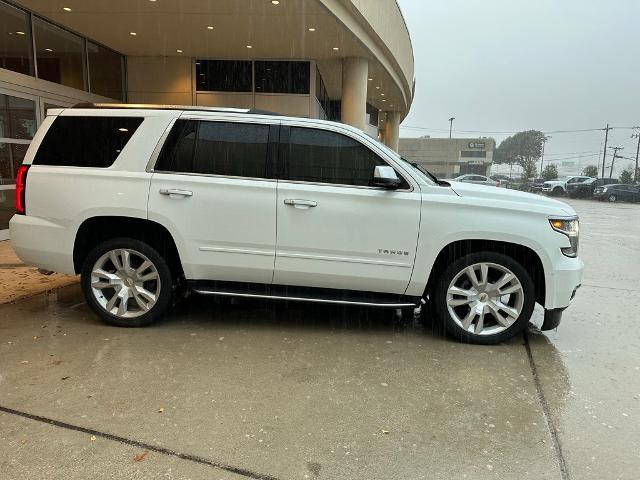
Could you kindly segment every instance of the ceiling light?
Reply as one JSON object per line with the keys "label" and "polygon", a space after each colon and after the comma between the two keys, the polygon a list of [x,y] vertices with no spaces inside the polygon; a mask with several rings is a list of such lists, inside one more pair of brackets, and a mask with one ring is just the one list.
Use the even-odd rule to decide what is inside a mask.
{"label": "ceiling light", "polygon": [[334,52],[335,51],[338,51],[339,49],[339,47],[333,47]]}
{"label": "ceiling light", "polygon": [[374,87],[379,90],[381,87],[379,86]]}
{"label": "ceiling light", "polygon": [[386,99],[383,99],[382,102],[386,102]]}
{"label": "ceiling light", "polygon": [[373,78],[368,78],[368,81],[373,81]]}
{"label": "ceiling light", "polygon": [[50,48],[45,48],[45,51],[49,52],[53,52],[54,51]]}
{"label": "ceiling light", "polygon": [[315,30],[317,29],[313,27],[309,27],[308,30],[308,31],[313,32],[317,31]]}
{"label": "ceiling light", "polygon": [[69,7],[63,7],[63,10],[69,12],[70,12],[73,10]]}
{"label": "ceiling light", "polygon": [[16,34],[21,35],[25,35],[25,32],[21,31],[16,31]]}
{"label": "ceiling light", "polygon": [[214,27],[210,25],[208,26],[207,27],[208,30],[213,30],[214,28]]}
{"label": "ceiling light", "polygon": [[277,5],[281,2],[278,0],[273,0],[270,2],[274,5]]}
{"label": "ceiling light", "polygon": [[138,34],[135,32],[130,32],[131,37],[132,36],[136,36]]}
{"label": "ceiling light", "polygon": [[176,52],[179,53],[183,53],[183,50],[179,49],[177,49]]}
{"label": "ceiling light", "polygon": [[247,45],[246,47],[247,49],[251,49],[254,47],[251,45]]}
{"label": "ceiling light", "polygon": [[121,132],[128,132],[128,129],[123,127],[119,128],[118,130]]}
{"label": "ceiling light", "polygon": [[385,94],[383,93],[380,94],[381,96],[385,96]]}

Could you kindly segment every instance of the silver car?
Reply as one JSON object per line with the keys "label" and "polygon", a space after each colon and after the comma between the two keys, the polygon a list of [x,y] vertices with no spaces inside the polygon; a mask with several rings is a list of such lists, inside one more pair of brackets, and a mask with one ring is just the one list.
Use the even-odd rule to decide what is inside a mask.
{"label": "silver car", "polygon": [[480,184],[494,186],[498,186],[499,182],[485,176],[474,174],[466,174],[459,176],[452,179],[454,181],[468,183]]}

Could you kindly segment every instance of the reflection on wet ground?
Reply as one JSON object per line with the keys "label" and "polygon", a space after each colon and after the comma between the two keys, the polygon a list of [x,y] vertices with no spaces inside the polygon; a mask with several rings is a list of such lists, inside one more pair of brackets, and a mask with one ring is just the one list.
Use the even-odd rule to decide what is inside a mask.
{"label": "reflection on wet ground", "polygon": [[[111,476],[121,478],[384,478],[632,478],[640,461],[635,428],[640,402],[638,332],[632,327],[638,307],[637,282],[638,247],[607,239],[599,222],[615,219],[617,211],[603,213],[601,209],[616,206],[576,203],[583,220],[582,254],[588,266],[585,284],[558,331],[542,334],[532,329],[523,337],[498,346],[487,347],[459,344],[441,336],[437,330],[397,326],[390,312],[342,307],[241,301],[217,301],[195,297],[180,305],[166,320],[149,329],[118,329],[104,326],[88,311],[76,287],[0,308],[0,448],[0,469],[12,478]],[[627,218],[618,231],[638,235],[638,222],[630,226]],[[61,422],[56,426],[46,424],[46,418]],[[43,418],[19,417],[18,412]],[[542,320],[539,309],[534,322]]]}

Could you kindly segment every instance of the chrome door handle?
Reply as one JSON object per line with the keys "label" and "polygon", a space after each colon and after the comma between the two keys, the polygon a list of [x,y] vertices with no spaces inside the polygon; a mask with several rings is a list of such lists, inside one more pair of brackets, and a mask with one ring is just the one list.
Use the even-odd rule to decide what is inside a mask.
{"label": "chrome door handle", "polygon": [[173,198],[178,197],[189,197],[193,196],[193,192],[192,191],[177,189],[160,189],[159,192],[161,195],[165,195],[169,196]]}
{"label": "chrome door handle", "polygon": [[311,207],[315,207],[317,206],[317,202],[316,201],[300,199],[285,199],[284,202],[285,205],[294,206],[292,207],[303,209],[307,209]]}

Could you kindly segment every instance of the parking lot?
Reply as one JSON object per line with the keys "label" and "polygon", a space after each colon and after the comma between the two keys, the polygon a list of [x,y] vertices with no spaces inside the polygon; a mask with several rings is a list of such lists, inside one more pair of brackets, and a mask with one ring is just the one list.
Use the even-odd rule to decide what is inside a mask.
{"label": "parking lot", "polygon": [[[63,478],[276,479],[328,478],[389,479],[448,478],[635,479],[640,461],[640,331],[637,327],[640,304],[640,205],[569,200],[581,217],[581,255],[586,265],[584,283],[558,330],[542,334],[534,328],[510,343],[488,347],[458,344],[430,328],[397,325],[389,312],[349,308],[254,302],[222,302],[192,297],[161,323],[148,329],[118,329],[102,325],[85,305],[77,285],[0,308],[0,477],[15,479]],[[534,315],[538,326],[542,320],[542,309]]]}

